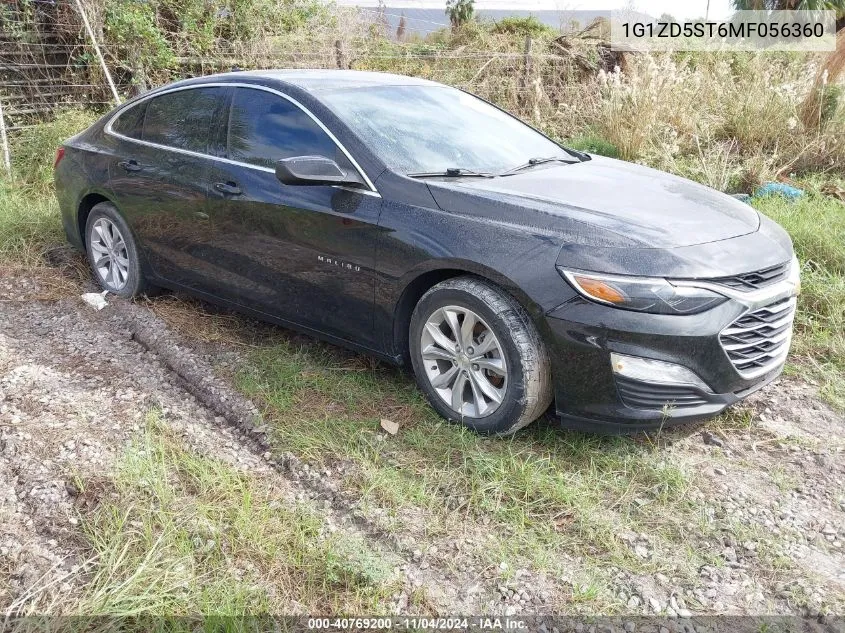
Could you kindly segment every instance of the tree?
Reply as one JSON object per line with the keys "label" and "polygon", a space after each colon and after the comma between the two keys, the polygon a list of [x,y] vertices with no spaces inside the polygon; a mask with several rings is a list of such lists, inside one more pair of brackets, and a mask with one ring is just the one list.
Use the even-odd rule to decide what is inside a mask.
{"label": "tree", "polygon": [[474,15],[474,0],[447,0],[446,5],[446,13],[450,20],[453,29],[457,29],[473,19]]}
{"label": "tree", "polygon": [[733,0],[734,9],[741,10],[831,10],[837,11],[838,14],[845,13],[845,0]]}
{"label": "tree", "polygon": [[832,10],[836,12],[837,21],[836,26],[837,31],[845,28],[845,0],[731,0],[735,10]]}
{"label": "tree", "polygon": [[406,34],[406,17],[402,14],[397,28],[396,37],[398,41],[404,41]]}

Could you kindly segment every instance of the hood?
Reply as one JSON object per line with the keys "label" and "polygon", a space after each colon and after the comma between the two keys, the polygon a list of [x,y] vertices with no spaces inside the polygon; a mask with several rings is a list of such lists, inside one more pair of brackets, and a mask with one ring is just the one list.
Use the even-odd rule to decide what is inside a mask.
{"label": "hood", "polygon": [[667,173],[623,161],[595,156],[591,160],[569,165],[554,163],[537,167],[511,176],[488,179],[429,180],[429,187],[438,205],[447,212],[486,216],[491,219],[542,231],[562,232],[566,241],[607,246],[657,248],[675,248],[725,240],[758,231],[760,216],[750,206],[716,190]]}

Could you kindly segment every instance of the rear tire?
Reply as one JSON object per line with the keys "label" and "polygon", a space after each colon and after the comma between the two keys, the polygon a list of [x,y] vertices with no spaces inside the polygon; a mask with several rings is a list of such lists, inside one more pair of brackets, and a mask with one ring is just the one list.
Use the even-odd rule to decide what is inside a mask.
{"label": "rear tire", "polygon": [[552,400],[552,384],[548,352],[528,314],[515,299],[488,281],[467,276],[447,280],[431,288],[419,301],[412,315],[409,332],[411,360],[418,385],[425,393],[434,408],[445,418],[462,424],[479,433],[493,435],[509,435],[533,422],[545,412]]}
{"label": "rear tire", "polygon": [[113,204],[109,202],[101,202],[92,208],[87,218],[85,232],[85,243],[89,264],[96,280],[103,289],[113,294],[127,298],[153,292],[155,288],[147,283],[142,271],[136,243],[130,229]]}

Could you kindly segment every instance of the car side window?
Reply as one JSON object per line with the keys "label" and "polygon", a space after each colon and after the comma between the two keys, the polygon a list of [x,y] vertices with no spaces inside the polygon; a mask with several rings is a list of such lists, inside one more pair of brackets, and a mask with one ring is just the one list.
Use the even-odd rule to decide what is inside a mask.
{"label": "car side window", "polygon": [[235,92],[230,113],[228,139],[228,159],[266,167],[273,167],[278,160],[297,156],[316,155],[336,160],[343,168],[351,167],[348,160],[321,127],[299,107],[278,95],[265,91],[247,88],[237,88]]}
{"label": "car side window", "polygon": [[141,138],[142,129],[148,101],[144,101],[127,109],[118,116],[112,123],[111,128],[113,132],[132,138],[139,139]]}
{"label": "car side window", "polygon": [[180,90],[152,98],[147,107],[143,127],[142,139],[148,142],[201,153],[207,153],[211,136],[213,131],[212,122],[217,111],[225,106],[225,87],[206,87]]}

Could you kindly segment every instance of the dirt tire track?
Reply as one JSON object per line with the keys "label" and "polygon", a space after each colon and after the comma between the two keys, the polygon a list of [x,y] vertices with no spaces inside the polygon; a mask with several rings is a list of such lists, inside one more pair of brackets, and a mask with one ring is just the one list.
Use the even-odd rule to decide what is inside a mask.
{"label": "dirt tire track", "polygon": [[[132,339],[154,354],[181,379],[186,389],[236,431],[247,446],[264,457],[274,469],[297,486],[307,490],[314,501],[329,503],[331,513],[347,526],[352,525],[374,548],[399,557],[410,567],[418,557],[414,545],[404,542],[402,538],[389,532],[359,510],[356,496],[346,492],[335,476],[344,474],[336,471],[329,477],[305,463],[291,453],[274,451],[267,430],[257,406],[216,376],[212,367],[198,356],[186,342],[150,310],[125,300],[113,300],[114,309],[101,312],[116,329],[130,331]],[[432,606],[442,613],[464,613],[479,612],[478,598],[495,605],[499,597],[494,583],[484,592],[469,596],[464,588],[478,584],[474,574],[469,573],[454,585],[437,568],[423,569],[417,566],[405,581],[407,593],[419,588],[427,589],[427,596],[435,596]],[[399,598],[393,610],[400,613],[407,605],[406,597]]]}

